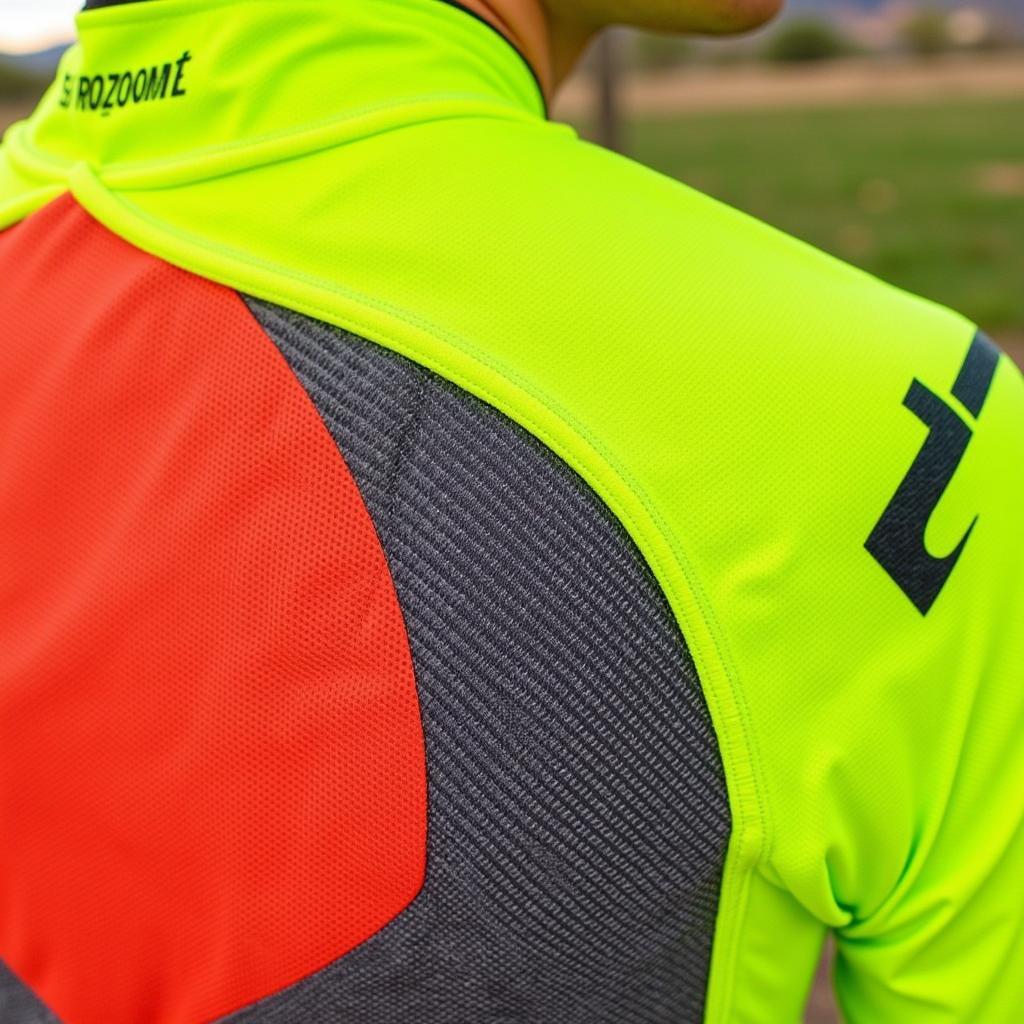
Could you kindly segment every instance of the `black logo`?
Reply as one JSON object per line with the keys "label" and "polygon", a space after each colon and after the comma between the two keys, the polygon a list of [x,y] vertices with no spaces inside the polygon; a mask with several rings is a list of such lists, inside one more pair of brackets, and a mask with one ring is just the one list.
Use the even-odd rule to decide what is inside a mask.
{"label": "black logo", "polygon": [[[864,545],[923,615],[928,612],[956,565],[977,521],[976,516],[954,549],[945,556],[937,557],[927,552],[924,541],[925,530],[931,516],[957,469],[972,437],[972,430],[955,410],[915,378],[902,403],[930,429],[924,445]],[[992,382],[1001,351],[981,332],[975,335],[952,389],[952,394],[975,418],[979,416]]]}
{"label": "black logo", "polygon": [[68,110],[97,112],[106,117],[116,108],[185,96],[187,92],[183,83],[187,63],[192,60],[191,51],[186,51],[175,61],[154,66],[114,73],[78,76],[68,73],[63,76],[59,105]]}

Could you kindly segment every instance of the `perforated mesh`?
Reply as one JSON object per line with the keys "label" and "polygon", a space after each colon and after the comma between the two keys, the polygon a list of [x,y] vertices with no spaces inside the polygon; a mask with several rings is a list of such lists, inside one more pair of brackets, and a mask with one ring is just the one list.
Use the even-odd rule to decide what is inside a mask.
{"label": "perforated mesh", "polygon": [[530,435],[491,408],[415,364],[347,333],[252,299],[249,305],[309,391],[345,457],[383,541],[410,637],[426,735],[429,784],[428,872],[425,887],[412,906],[370,940],[323,971],[231,1018],[236,1022],[358,1021],[362,1024],[674,1022],[701,1020],[729,816],[722,766],[694,666],[660,589],[625,531],[583,481]]}
{"label": "perforated mesh", "polygon": [[0,956],[67,1024],[187,1024],[215,1019],[311,974],[379,930],[419,892],[425,868],[426,794],[423,739],[410,650],[384,553],[355,483],[302,386],[235,293],[161,262],[118,239],[65,196],[0,237],[0,320],[9,330],[0,350]]}

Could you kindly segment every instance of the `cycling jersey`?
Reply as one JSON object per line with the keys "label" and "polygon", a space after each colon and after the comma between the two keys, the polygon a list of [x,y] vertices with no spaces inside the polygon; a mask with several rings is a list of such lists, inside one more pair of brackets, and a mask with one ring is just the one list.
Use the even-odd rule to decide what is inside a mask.
{"label": "cycling jersey", "polygon": [[963,317],[901,292],[550,122],[532,72],[504,37],[464,10],[434,0],[167,0],[88,11],[39,109],[7,133],[0,156],[0,1019],[18,1024],[175,1024],[195,1021],[474,1024],[481,1022],[787,1022],[799,1019],[826,931],[837,932],[837,995],[851,1022],[1014,1022],[1024,1004],[1024,684],[1024,382],[1018,369]]}

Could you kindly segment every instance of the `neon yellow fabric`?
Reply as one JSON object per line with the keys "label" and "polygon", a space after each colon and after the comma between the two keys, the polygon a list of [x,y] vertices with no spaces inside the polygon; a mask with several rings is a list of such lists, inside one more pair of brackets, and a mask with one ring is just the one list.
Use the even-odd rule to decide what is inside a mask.
{"label": "neon yellow fabric", "polygon": [[[70,51],[38,112],[8,134],[0,154],[0,226],[15,222],[66,188],[105,225],[143,249],[230,286],[343,326],[419,361],[506,412],[573,465],[606,501],[643,551],[669,599],[701,673],[725,764],[734,826],[717,921],[706,1020],[744,1024],[797,1021],[826,927],[839,932],[838,988],[848,1019],[859,1024],[1019,1021],[1024,1005],[1024,381],[1004,356],[962,462],[927,525],[926,544],[935,555],[950,552],[976,515],[976,527],[936,604],[923,616],[863,546],[928,433],[901,401],[915,378],[967,415],[949,395],[975,329],[957,315],[902,293],[544,120],[538,88],[518,55],[484,24],[435,0],[167,0],[81,14],[82,43]],[[188,53],[177,95],[78,108],[80,80],[172,65]]]}

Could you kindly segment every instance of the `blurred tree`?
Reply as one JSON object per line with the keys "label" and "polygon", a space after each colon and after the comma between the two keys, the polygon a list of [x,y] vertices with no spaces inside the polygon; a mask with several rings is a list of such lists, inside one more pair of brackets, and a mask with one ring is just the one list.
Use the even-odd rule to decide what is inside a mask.
{"label": "blurred tree", "polygon": [[9,63],[0,58],[0,100],[22,100],[36,97],[42,92],[48,80]]}
{"label": "blurred tree", "polygon": [[634,32],[632,36],[628,55],[631,66],[640,70],[656,71],[673,69],[692,59],[694,52],[694,46],[692,42],[682,37],[650,32]]}
{"label": "blurred tree", "polygon": [[784,23],[769,39],[764,54],[767,59],[779,62],[808,62],[832,59],[850,52],[850,47],[836,27],[827,21],[813,17],[799,17]]}
{"label": "blurred tree", "polygon": [[902,29],[902,38],[908,50],[917,56],[926,57],[937,55],[949,49],[952,41],[949,31],[949,18],[947,12],[937,8],[927,7],[918,10],[909,17]]}

